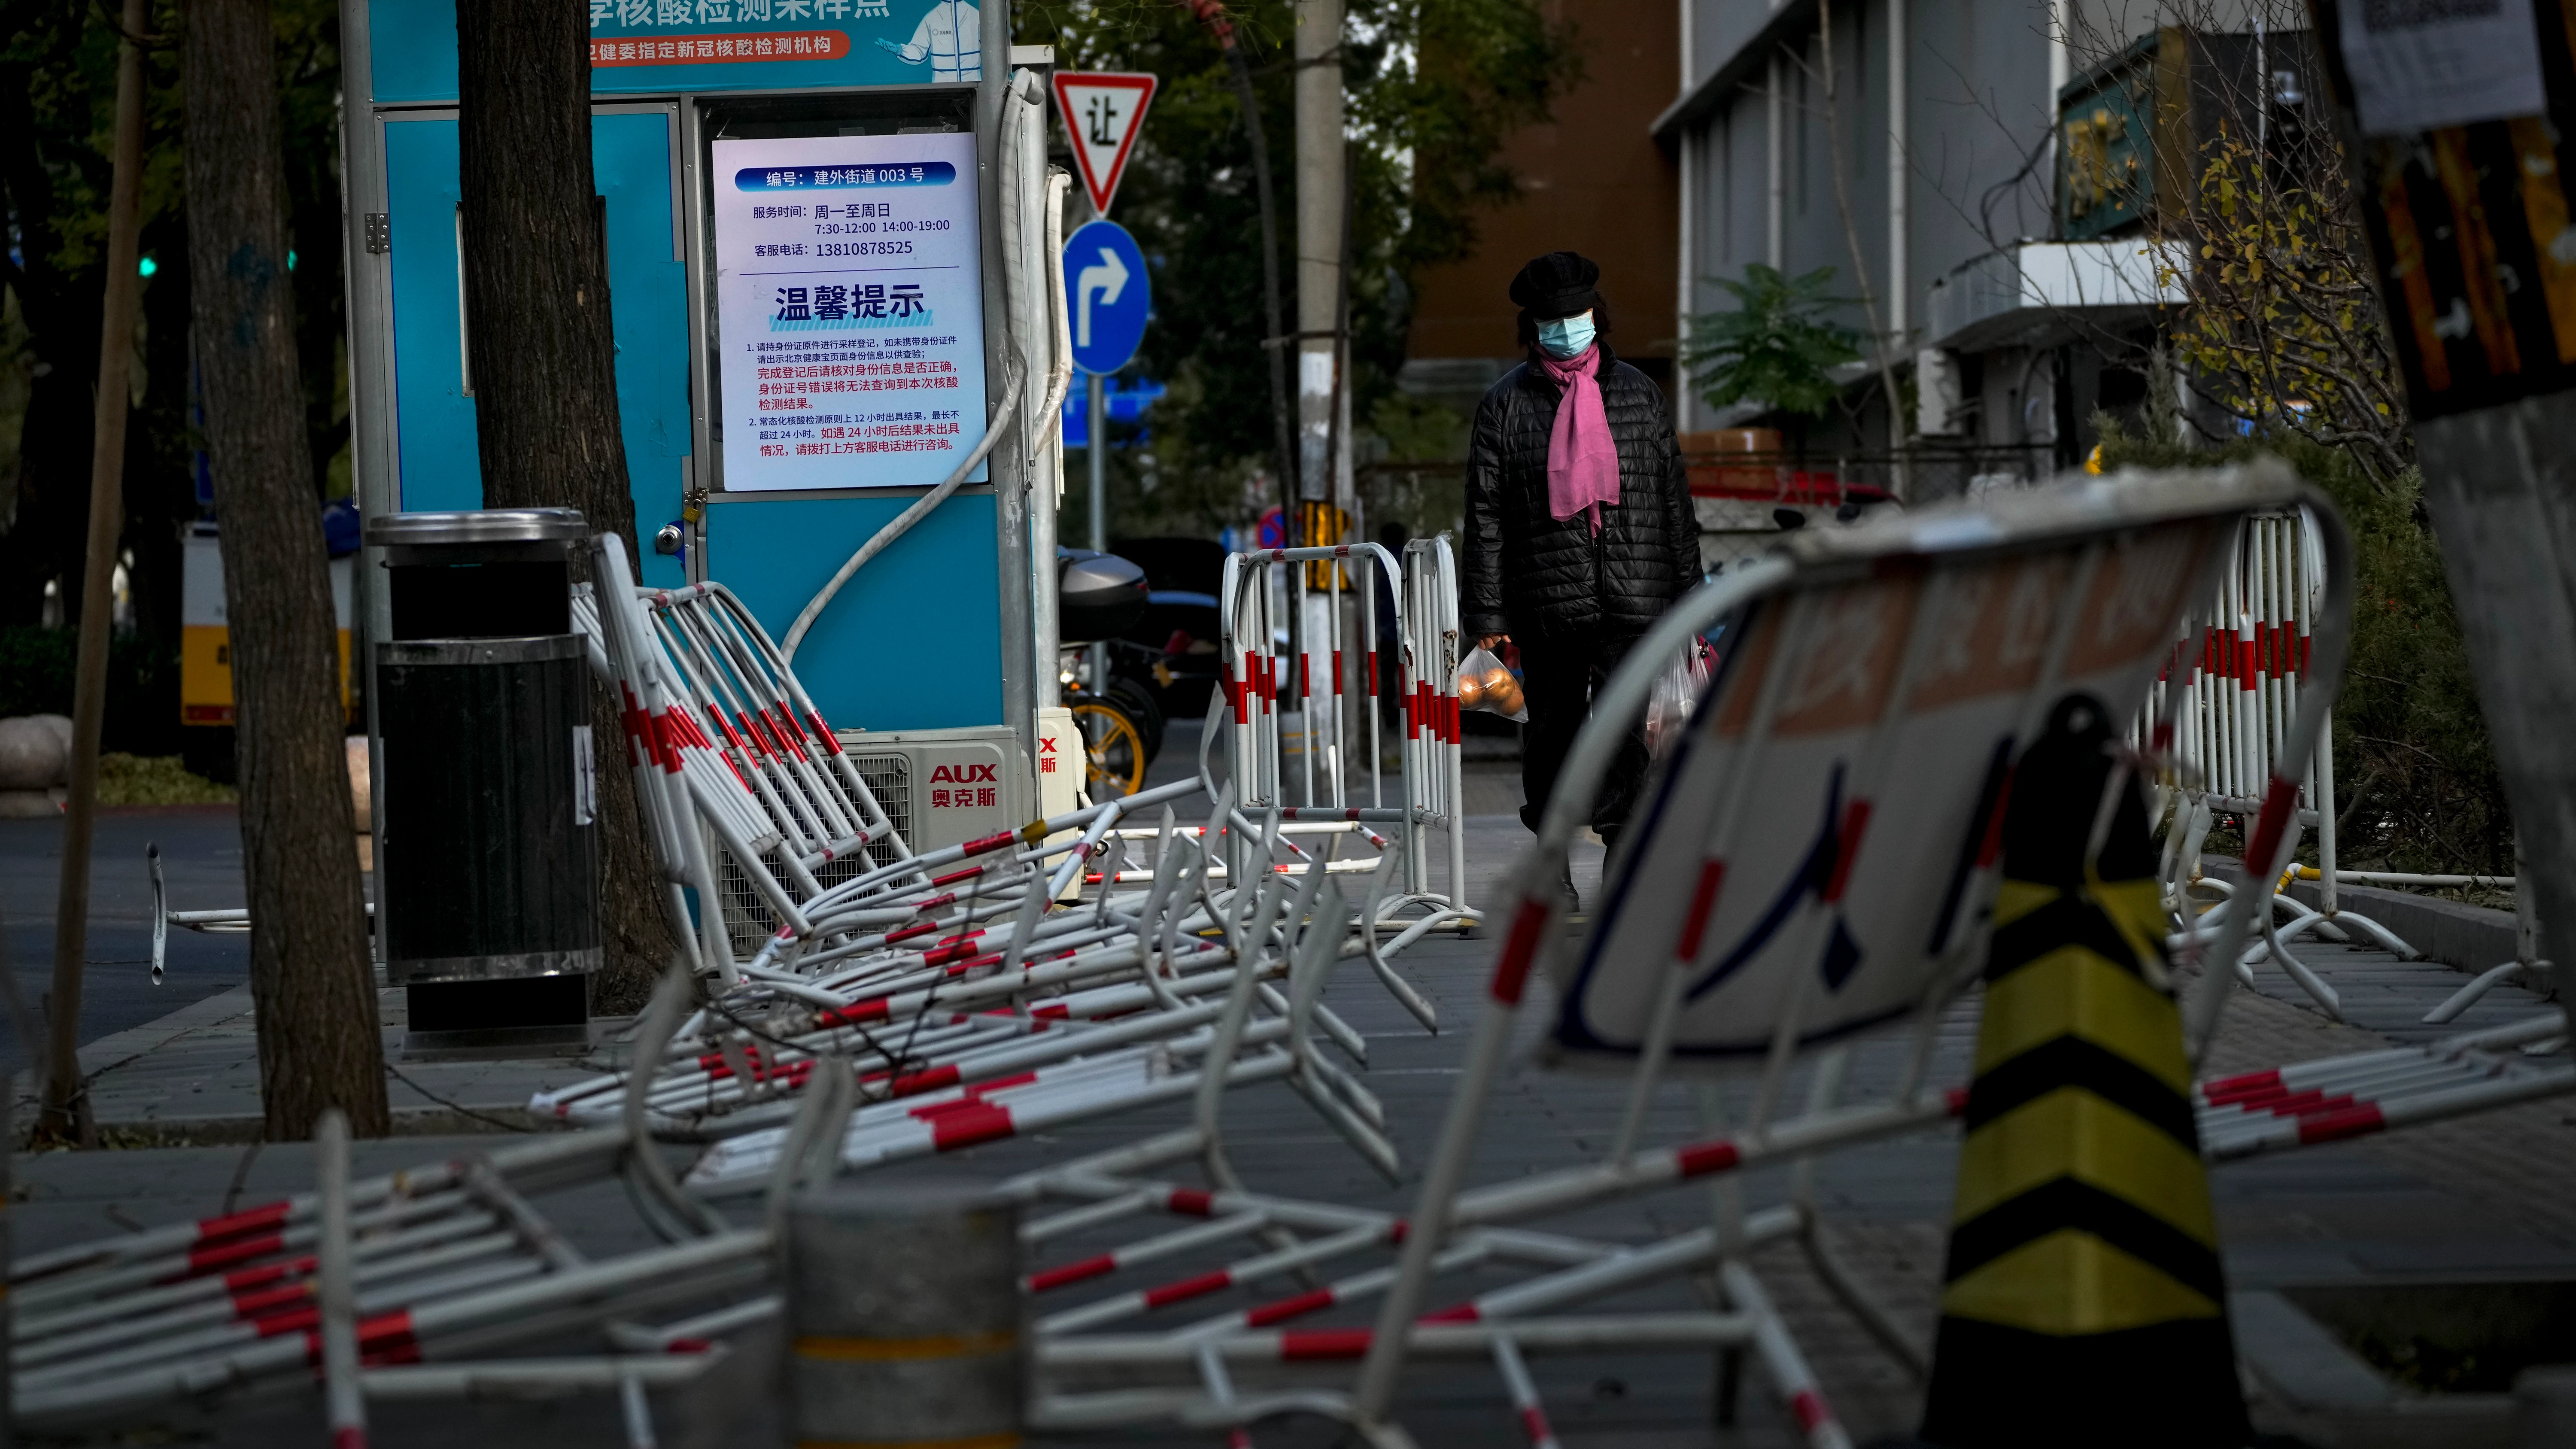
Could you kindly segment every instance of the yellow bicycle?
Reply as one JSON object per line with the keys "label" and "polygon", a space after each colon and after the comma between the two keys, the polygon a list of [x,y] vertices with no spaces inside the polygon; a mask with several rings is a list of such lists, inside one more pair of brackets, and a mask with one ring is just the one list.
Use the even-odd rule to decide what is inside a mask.
{"label": "yellow bicycle", "polygon": [[1091,697],[1075,697],[1068,707],[1085,743],[1087,759],[1086,782],[1090,798],[1097,803],[1135,793],[1143,788],[1148,756],[1141,731],[1127,713],[1115,703]]}

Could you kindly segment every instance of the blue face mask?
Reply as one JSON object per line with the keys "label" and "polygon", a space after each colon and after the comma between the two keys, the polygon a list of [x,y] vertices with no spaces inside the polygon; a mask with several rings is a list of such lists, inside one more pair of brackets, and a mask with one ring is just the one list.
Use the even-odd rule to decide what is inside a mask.
{"label": "blue face mask", "polygon": [[1592,312],[1588,310],[1573,317],[1538,322],[1537,329],[1539,345],[1552,356],[1561,360],[1574,357],[1593,345],[1596,333]]}

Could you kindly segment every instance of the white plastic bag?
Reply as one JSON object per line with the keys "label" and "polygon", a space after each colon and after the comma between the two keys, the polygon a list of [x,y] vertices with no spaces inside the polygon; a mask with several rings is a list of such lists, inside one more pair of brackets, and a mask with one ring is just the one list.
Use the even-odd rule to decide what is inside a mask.
{"label": "white plastic bag", "polygon": [[1650,756],[1660,759],[1680,736],[1710,675],[1706,642],[1694,636],[1658,679],[1648,701],[1644,730]]}
{"label": "white plastic bag", "polygon": [[1462,662],[1452,685],[1462,710],[1482,710],[1493,713],[1516,723],[1526,722],[1527,714],[1521,683],[1495,654],[1480,645]]}

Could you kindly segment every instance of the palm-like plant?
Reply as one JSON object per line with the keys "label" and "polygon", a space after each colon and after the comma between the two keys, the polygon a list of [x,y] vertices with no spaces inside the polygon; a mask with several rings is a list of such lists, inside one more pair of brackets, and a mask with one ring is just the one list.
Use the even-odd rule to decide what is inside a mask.
{"label": "palm-like plant", "polygon": [[1861,359],[1859,331],[1826,319],[1827,311],[1845,301],[1825,293],[1835,274],[1829,265],[1791,280],[1768,264],[1748,264],[1743,280],[1711,279],[1737,299],[1736,309],[1693,315],[1681,359],[1705,401],[1721,409],[1751,397],[1777,410],[1822,418],[1842,392],[1829,369]]}

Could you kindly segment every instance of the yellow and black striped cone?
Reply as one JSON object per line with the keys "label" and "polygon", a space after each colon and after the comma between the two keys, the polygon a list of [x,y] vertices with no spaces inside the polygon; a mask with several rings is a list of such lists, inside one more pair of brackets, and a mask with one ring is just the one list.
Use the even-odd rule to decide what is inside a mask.
{"label": "yellow and black striped cone", "polygon": [[1957,1449],[2018,1445],[2240,1446],[2250,1438],[2229,1329],[2215,1227],[2190,1097],[2191,1080],[2163,947],[2164,928],[2144,807],[2134,779],[2123,787],[2097,860],[2087,869],[2086,852],[2111,764],[2109,721],[2097,700],[2070,695],[2016,767],[2002,830],[2004,879],[1997,900],[1923,1440]]}

